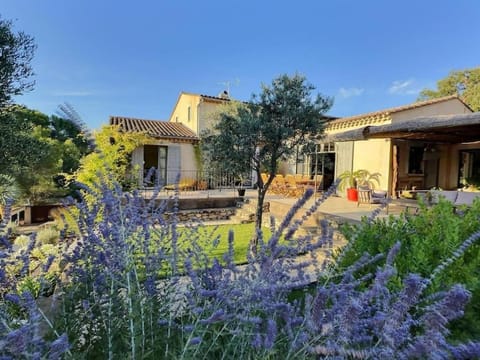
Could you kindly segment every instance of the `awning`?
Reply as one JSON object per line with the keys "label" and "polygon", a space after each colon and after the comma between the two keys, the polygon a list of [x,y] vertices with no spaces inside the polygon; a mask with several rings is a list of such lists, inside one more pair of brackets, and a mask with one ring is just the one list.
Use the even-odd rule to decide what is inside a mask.
{"label": "awning", "polygon": [[456,143],[480,141],[480,112],[475,113],[455,115],[447,115],[420,117],[407,121],[377,126],[368,126],[335,134],[327,135],[320,140],[323,142],[336,142],[362,140],[377,138],[385,138],[428,141],[446,143]]}

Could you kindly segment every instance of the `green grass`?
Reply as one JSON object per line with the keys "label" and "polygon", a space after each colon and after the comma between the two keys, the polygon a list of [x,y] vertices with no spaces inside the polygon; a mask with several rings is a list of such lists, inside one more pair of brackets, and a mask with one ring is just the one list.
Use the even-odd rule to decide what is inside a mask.
{"label": "green grass", "polygon": [[[234,262],[237,264],[247,263],[247,254],[249,250],[249,243],[255,231],[255,223],[250,223],[248,224],[233,224],[214,226],[204,226],[198,227],[196,232],[198,235],[198,243],[205,251],[209,258],[216,258],[221,261],[224,254],[228,252],[228,234],[231,229],[234,233]],[[191,229],[185,228],[178,228],[179,234],[182,239],[182,247],[188,248],[190,235],[191,237],[193,233]],[[264,241],[266,241],[270,238],[271,234],[270,230],[267,228],[262,228]],[[216,239],[218,239],[218,244],[215,245]]]}

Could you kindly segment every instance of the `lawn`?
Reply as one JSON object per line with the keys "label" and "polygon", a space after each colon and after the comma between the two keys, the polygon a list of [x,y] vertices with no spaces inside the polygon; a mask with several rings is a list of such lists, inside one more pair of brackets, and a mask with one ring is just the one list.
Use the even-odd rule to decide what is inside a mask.
{"label": "lawn", "polygon": [[[255,223],[247,224],[231,224],[215,226],[201,226],[192,231],[190,228],[178,228],[181,239],[182,247],[189,247],[189,241],[193,240],[193,236],[197,237],[197,242],[205,251],[210,258],[215,258],[222,260],[223,254],[228,253],[228,234],[231,229],[234,233],[234,262],[237,264],[242,264],[247,262],[247,253],[249,249],[249,243],[255,231]],[[263,229],[263,237],[266,242],[271,237],[271,231],[264,227]]]}

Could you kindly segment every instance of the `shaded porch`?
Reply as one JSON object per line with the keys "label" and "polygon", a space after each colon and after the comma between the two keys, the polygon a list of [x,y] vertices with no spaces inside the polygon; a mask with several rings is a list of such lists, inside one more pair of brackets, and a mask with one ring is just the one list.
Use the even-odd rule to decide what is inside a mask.
{"label": "shaded porch", "polygon": [[[368,126],[328,136],[323,141],[348,142],[366,141],[377,139],[384,139],[390,142],[389,167],[387,174],[389,179],[388,183],[390,195],[395,198],[399,190],[440,188],[445,189],[458,189],[473,179],[480,179],[480,112],[468,114],[432,116],[415,118],[411,120],[376,126]],[[386,156],[381,153],[377,156]]]}

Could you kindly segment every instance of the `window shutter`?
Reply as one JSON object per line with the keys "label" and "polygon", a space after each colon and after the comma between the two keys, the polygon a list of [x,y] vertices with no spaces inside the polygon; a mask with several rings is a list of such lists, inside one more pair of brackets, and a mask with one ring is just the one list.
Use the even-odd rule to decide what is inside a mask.
{"label": "window shutter", "polygon": [[167,183],[170,184],[175,182],[181,170],[181,150],[180,146],[173,145],[168,147],[167,158]]}
{"label": "window shutter", "polygon": [[132,153],[132,167],[135,172],[134,176],[138,176],[138,186],[142,186],[143,182],[144,162],[144,149],[145,148],[142,146],[136,147]]}

